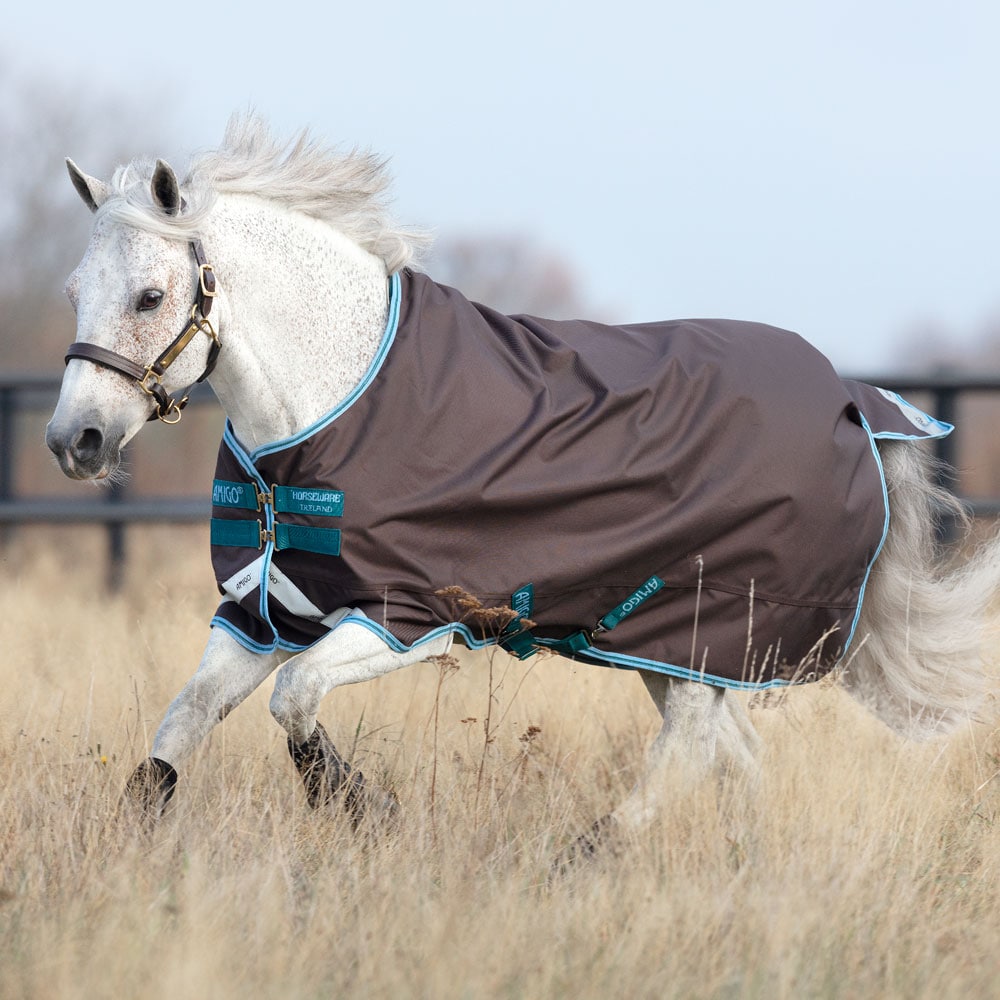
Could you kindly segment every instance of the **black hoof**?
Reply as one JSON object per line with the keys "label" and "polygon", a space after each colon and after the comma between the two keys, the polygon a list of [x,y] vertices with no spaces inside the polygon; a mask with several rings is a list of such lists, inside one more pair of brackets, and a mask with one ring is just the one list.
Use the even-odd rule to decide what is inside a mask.
{"label": "black hoof", "polygon": [[594,822],[589,831],[579,836],[558,854],[551,867],[551,876],[562,876],[581,864],[592,861],[601,854],[613,849],[616,841],[615,830],[616,824],[611,815],[607,815]]}
{"label": "black hoof", "polygon": [[394,822],[400,809],[395,793],[370,785],[361,772],[354,769],[342,758],[322,725],[317,721],[314,731],[304,743],[296,744],[288,737],[288,749],[296,768],[302,779],[308,803],[315,810],[325,807],[339,798],[355,827],[367,818],[379,825]]}
{"label": "black hoof", "polygon": [[132,773],[126,784],[122,800],[125,805],[136,812],[147,822],[154,822],[161,817],[166,806],[173,795],[177,779],[177,773],[171,765],[160,759],[151,757],[141,762]]}

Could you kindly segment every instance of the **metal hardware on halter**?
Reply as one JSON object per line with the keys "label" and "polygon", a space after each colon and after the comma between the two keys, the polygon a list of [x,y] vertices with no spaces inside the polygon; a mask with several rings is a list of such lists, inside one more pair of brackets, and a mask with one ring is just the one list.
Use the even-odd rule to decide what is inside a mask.
{"label": "metal hardware on halter", "polygon": [[216,281],[213,267],[206,260],[200,239],[193,239],[189,244],[198,269],[198,279],[195,301],[191,307],[189,324],[150,365],[143,366],[111,350],[89,343],[72,343],[65,356],[66,363],[73,359],[83,359],[118,372],[136,381],[141,390],[156,401],[156,410],[148,417],[170,424],[177,423],[189,398],[190,387],[179,400],[169,395],[161,381],[166,371],[200,331],[210,338],[211,344],[205,368],[194,384],[204,381],[214,369],[221,349],[221,342],[214,327],[208,318],[216,292]]}
{"label": "metal hardware on halter", "polygon": [[[205,263],[199,263],[199,285],[202,296],[209,299],[214,298],[216,294],[215,285],[214,269],[211,264]],[[206,272],[209,272],[209,281],[206,285]],[[209,309],[205,309],[205,313],[209,312],[210,306]]]}

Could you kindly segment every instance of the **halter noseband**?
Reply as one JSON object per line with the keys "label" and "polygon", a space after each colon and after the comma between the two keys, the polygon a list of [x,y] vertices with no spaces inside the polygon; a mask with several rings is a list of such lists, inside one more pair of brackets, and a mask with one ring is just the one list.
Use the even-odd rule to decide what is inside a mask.
{"label": "halter noseband", "polygon": [[157,407],[148,419],[157,419],[170,424],[177,423],[189,397],[190,387],[179,401],[169,395],[162,383],[162,378],[168,368],[189,344],[198,332],[204,332],[212,341],[205,368],[194,384],[204,381],[214,369],[221,347],[218,335],[208,318],[216,291],[216,282],[212,266],[207,263],[200,239],[195,238],[189,244],[198,269],[198,286],[188,325],[150,365],[144,367],[111,350],[85,342],[73,342],[65,355],[66,364],[73,359],[83,359],[118,372],[136,381],[143,392],[155,399]]}

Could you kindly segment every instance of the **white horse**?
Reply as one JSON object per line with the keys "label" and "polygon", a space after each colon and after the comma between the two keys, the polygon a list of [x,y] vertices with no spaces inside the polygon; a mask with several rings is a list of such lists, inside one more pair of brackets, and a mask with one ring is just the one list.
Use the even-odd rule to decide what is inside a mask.
{"label": "white horse", "polygon": [[[421,243],[421,236],[393,227],[384,210],[385,166],[368,154],[333,154],[305,138],[286,148],[253,119],[233,119],[221,150],[198,157],[183,184],[164,161],[120,167],[109,184],[88,176],[68,160],[71,179],[96,220],[86,255],[66,285],[79,328],[46,439],[68,477],[93,480],[114,476],[124,445],[151,419],[178,420],[183,390],[210,371],[210,382],[229,419],[233,438],[249,454],[302,435],[359,392],[371,372],[394,306],[387,288]],[[845,686],[890,726],[910,736],[945,731],[974,716],[985,692],[984,620],[1000,579],[1000,550],[995,542],[959,569],[942,571],[935,560],[934,523],[943,508],[953,514],[957,505],[929,483],[924,455],[912,441],[878,441],[892,512],[888,534],[866,584],[863,605],[854,623],[854,648],[841,667]],[[346,766],[316,719],[323,697],[335,687],[369,680],[448,650],[455,629],[434,631],[409,645],[393,641],[348,608],[305,615],[325,636],[309,643],[254,644],[220,622],[213,628],[199,668],[165,713],[150,754],[129,780],[128,792],[150,816],[158,815],[175,788],[177,770],[214,726],[276,670],[270,712],[287,733],[289,749],[313,806],[342,800],[353,815],[395,811],[395,800]],[[641,676],[663,719],[642,778],[630,795],[595,829],[639,830],[656,813],[665,771],[683,767],[694,779],[731,765],[754,772],[759,740],[740,704],[724,686],[701,682],[693,675],[644,670]],[[261,552],[274,553],[273,523],[261,528]],[[590,834],[578,846],[589,851],[597,837]],[[780,538],[764,542],[780,551]]]}

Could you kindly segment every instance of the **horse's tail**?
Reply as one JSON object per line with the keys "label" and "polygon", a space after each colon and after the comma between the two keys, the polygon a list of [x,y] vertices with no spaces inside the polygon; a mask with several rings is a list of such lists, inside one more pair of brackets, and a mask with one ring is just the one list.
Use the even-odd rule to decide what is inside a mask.
{"label": "horse's tail", "polygon": [[987,619],[990,606],[1000,589],[1000,534],[982,545],[968,561],[952,566],[942,565],[934,531],[942,516],[958,517],[964,525],[967,519],[957,499],[931,482],[932,461],[921,447],[909,442],[879,442],[889,496],[890,525],[883,549],[871,572],[852,648],[845,660],[843,680],[849,692],[894,730],[915,739],[949,731],[961,723],[980,717],[990,686]]}

